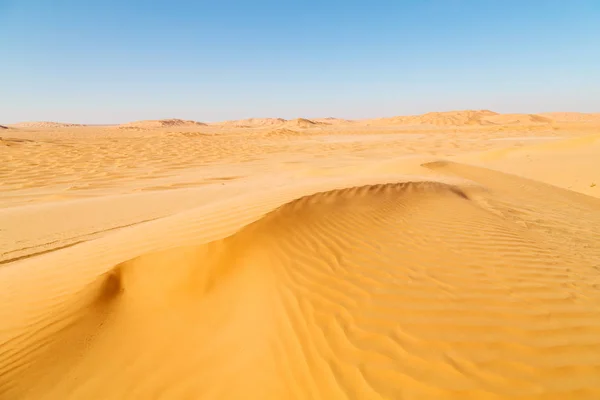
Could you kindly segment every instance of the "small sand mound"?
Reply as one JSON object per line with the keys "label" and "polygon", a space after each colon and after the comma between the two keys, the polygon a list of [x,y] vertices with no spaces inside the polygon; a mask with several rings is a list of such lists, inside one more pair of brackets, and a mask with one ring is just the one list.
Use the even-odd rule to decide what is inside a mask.
{"label": "small sand mound", "polygon": [[59,122],[41,121],[35,121],[33,122],[22,122],[10,125],[10,126],[20,128],[59,128],[78,127],[86,126],[82,124],[63,123]]}
{"label": "small sand mound", "polygon": [[136,121],[119,125],[118,128],[129,128],[150,129],[170,127],[184,127],[207,126],[204,123],[190,120],[174,119],[163,119],[161,120],[148,120]]}
{"label": "small sand mound", "polygon": [[[379,184],[309,193],[249,219],[247,215],[256,205],[243,200],[180,217],[151,224],[0,268],[0,399],[120,399],[129,398],[310,399],[364,398],[459,399],[597,399],[600,392],[600,299],[598,270],[600,231],[600,200],[525,179],[480,168],[448,162],[433,162],[422,166],[443,175],[459,177],[486,186],[487,190],[426,181]],[[143,250],[153,236],[157,242],[179,239],[192,235],[196,244],[122,259],[125,253]],[[248,223],[231,233],[227,224],[242,216]],[[272,201],[274,194],[269,192],[260,202]]]}

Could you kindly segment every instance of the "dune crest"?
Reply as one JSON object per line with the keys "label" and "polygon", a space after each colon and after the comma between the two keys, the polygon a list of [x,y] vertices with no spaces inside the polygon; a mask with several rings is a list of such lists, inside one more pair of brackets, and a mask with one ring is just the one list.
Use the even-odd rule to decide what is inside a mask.
{"label": "dune crest", "polygon": [[[149,252],[103,267],[106,249],[116,250],[110,237],[89,244],[86,251],[71,250],[23,261],[0,270],[0,315],[5,327],[0,333],[0,399],[29,398],[345,398],[597,398],[600,394],[600,298],[597,265],[599,254],[600,200],[511,175],[462,164],[438,161],[422,164],[426,170],[471,181],[472,186],[431,181],[400,182],[335,189],[294,197],[227,236],[193,245]],[[146,242],[158,224],[135,228],[120,236],[134,247]],[[185,217],[203,232],[224,230],[208,214]],[[229,221],[245,211],[241,201],[237,208],[223,204]],[[280,197],[293,191],[282,187]]]}

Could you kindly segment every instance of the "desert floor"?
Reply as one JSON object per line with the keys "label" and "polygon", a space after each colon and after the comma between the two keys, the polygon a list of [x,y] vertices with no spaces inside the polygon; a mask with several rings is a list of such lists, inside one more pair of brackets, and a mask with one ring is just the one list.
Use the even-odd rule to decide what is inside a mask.
{"label": "desert floor", "polygon": [[600,399],[600,122],[490,116],[485,124],[432,124],[412,120],[251,122],[246,123],[100,126],[18,126],[0,130],[0,399],[390,398],[400,399]]}

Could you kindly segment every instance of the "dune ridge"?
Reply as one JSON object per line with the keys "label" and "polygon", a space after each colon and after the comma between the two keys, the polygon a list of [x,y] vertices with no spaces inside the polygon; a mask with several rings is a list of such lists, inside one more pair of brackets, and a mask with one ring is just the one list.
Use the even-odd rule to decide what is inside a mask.
{"label": "dune ridge", "polygon": [[139,226],[63,250],[10,264],[0,270],[0,319],[5,322],[0,337],[0,398],[262,398],[546,398],[594,399],[600,395],[600,300],[597,262],[600,257],[600,200],[531,180],[491,170],[448,161],[423,162],[416,168],[432,178],[374,183],[392,178],[366,176],[290,185],[249,196],[241,196]]}

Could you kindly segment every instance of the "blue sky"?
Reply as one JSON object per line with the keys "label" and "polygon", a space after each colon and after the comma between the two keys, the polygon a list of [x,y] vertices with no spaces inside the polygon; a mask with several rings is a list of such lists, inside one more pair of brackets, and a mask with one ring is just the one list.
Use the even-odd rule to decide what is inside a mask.
{"label": "blue sky", "polygon": [[255,117],[324,117],[364,118],[460,109],[490,109],[501,112],[600,111],[600,1],[507,0],[337,1],[215,0],[211,1],[139,0],[0,0],[0,124],[29,120],[49,120],[85,123],[115,123],[138,119],[181,118],[209,121]]}

